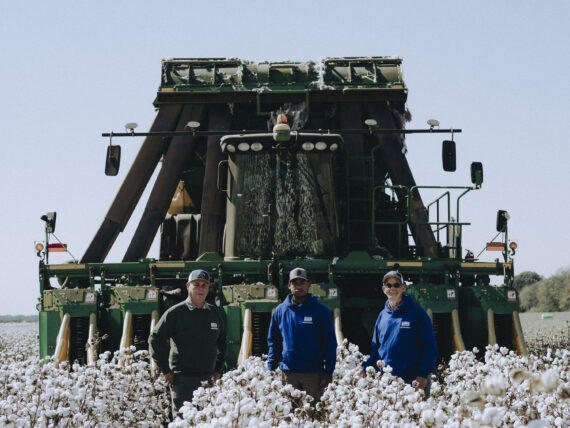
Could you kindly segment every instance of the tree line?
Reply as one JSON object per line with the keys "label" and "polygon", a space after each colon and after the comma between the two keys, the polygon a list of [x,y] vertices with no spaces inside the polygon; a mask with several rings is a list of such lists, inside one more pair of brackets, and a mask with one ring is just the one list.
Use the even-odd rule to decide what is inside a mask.
{"label": "tree line", "polygon": [[526,271],[515,276],[513,284],[514,288],[519,291],[519,298],[521,311],[542,312],[557,312],[570,311],[570,269],[565,269],[548,278],[544,278],[536,272]]}

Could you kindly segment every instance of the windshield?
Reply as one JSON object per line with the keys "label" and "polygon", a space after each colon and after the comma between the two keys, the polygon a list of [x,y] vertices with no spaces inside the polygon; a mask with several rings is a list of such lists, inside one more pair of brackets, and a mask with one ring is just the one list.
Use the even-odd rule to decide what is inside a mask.
{"label": "windshield", "polygon": [[243,257],[269,256],[273,253],[280,256],[314,256],[334,253],[338,230],[332,168],[333,153],[301,152],[295,153],[286,151],[278,153],[240,153],[230,157],[231,185],[230,203],[234,208],[228,212],[228,223],[233,222],[233,255]]}

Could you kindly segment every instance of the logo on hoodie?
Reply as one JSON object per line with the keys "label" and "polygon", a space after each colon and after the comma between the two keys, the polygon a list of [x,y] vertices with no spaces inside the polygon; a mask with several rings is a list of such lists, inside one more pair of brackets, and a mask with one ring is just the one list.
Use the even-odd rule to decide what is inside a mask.
{"label": "logo on hoodie", "polygon": [[213,330],[217,330],[218,328],[218,326],[216,322],[211,322],[211,329]]}
{"label": "logo on hoodie", "polygon": [[302,323],[305,324],[313,324],[313,321],[311,316],[305,316]]}
{"label": "logo on hoodie", "polygon": [[410,329],[411,327],[410,321],[402,321],[401,324],[401,328],[404,329]]}

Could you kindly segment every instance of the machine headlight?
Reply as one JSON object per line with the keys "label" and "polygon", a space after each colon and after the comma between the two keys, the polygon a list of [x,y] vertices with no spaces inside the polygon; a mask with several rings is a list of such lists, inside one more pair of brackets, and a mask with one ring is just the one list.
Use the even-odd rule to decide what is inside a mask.
{"label": "machine headlight", "polygon": [[256,152],[261,151],[263,148],[263,144],[259,142],[253,142],[251,145],[251,149]]}
{"label": "machine headlight", "polygon": [[332,151],[336,151],[338,148],[339,147],[337,143],[334,143],[330,145],[329,149]]}
{"label": "machine headlight", "polygon": [[234,145],[230,144],[229,143],[226,147],[227,151],[233,153],[237,150],[236,149]]}
{"label": "machine headlight", "polygon": [[247,143],[243,142],[239,144],[238,147],[239,150],[245,152],[249,150],[250,149],[250,145]]}
{"label": "machine headlight", "polygon": [[325,150],[327,148],[327,144],[325,142],[321,141],[320,141],[315,144],[315,148],[320,151]]}
{"label": "machine headlight", "polygon": [[315,147],[315,145],[311,142],[306,142],[302,144],[302,148],[307,151],[310,151],[314,149]]}

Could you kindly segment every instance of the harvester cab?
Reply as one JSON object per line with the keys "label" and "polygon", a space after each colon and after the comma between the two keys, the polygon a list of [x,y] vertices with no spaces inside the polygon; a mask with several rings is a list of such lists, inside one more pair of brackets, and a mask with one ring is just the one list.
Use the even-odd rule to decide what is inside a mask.
{"label": "harvester cab", "polygon": [[[126,132],[102,134],[110,139],[104,172],[112,176],[119,172],[120,147],[112,143],[121,137],[146,137],[139,152],[93,240],[79,263],[49,264],[45,257],[40,260],[40,356],[57,353],[59,359],[87,361],[99,351],[126,348],[146,349],[148,333],[162,312],[186,297],[185,283],[190,270],[206,269],[212,278],[211,301],[219,305],[227,322],[228,366],[233,367],[248,357],[267,353],[267,332],[272,311],[288,295],[288,271],[299,266],[308,271],[312,293],[333,312],[337,341],[349,340],[368,353],[374,321],[386,301],[379,282],[387,271],[398,270],[406,281],[408,293],[427,310],[433,322],[441,358],[447,358],[453,351],[495,343],[527,353],[518,316],[518,296],[512,287],[514,243],[508,243],[507,211],[498,212],[497,235],[485,246],[487,251],[501,250],[503,261],[482,262],[462,246],[463,228],[470,224],[460,219],[460,202],[468,193],[482,188],[483,166],[475,161],[471,166],[471,186],[433,186],[416,184],[406,157],[406,135],[443,133],[450,136],[442,145],[443,170],[456,171],[456,129],[440,129],[438,121],[430,120],[427,129],[405,129],[407,92],[398,57],[328,58],[319,62],[256,63],[232,59],[175,59],[162,61],[162,80],[155,102],[158,114],[149,132],[135,133],[136,124],[128,123]],[[123,230],[160,160],[161,167],[135,233],[121,262],[109,263],[104,261],[118,234]],[[155,234],[160,233],[160,252],[157,258],[146,258]],[[64,286],[53,285],[56,277],[65,278]],[[434,193],[434,200],[426,204],[422,197]],[[491,285],[491,276],[501,278],[500,283]]]}

